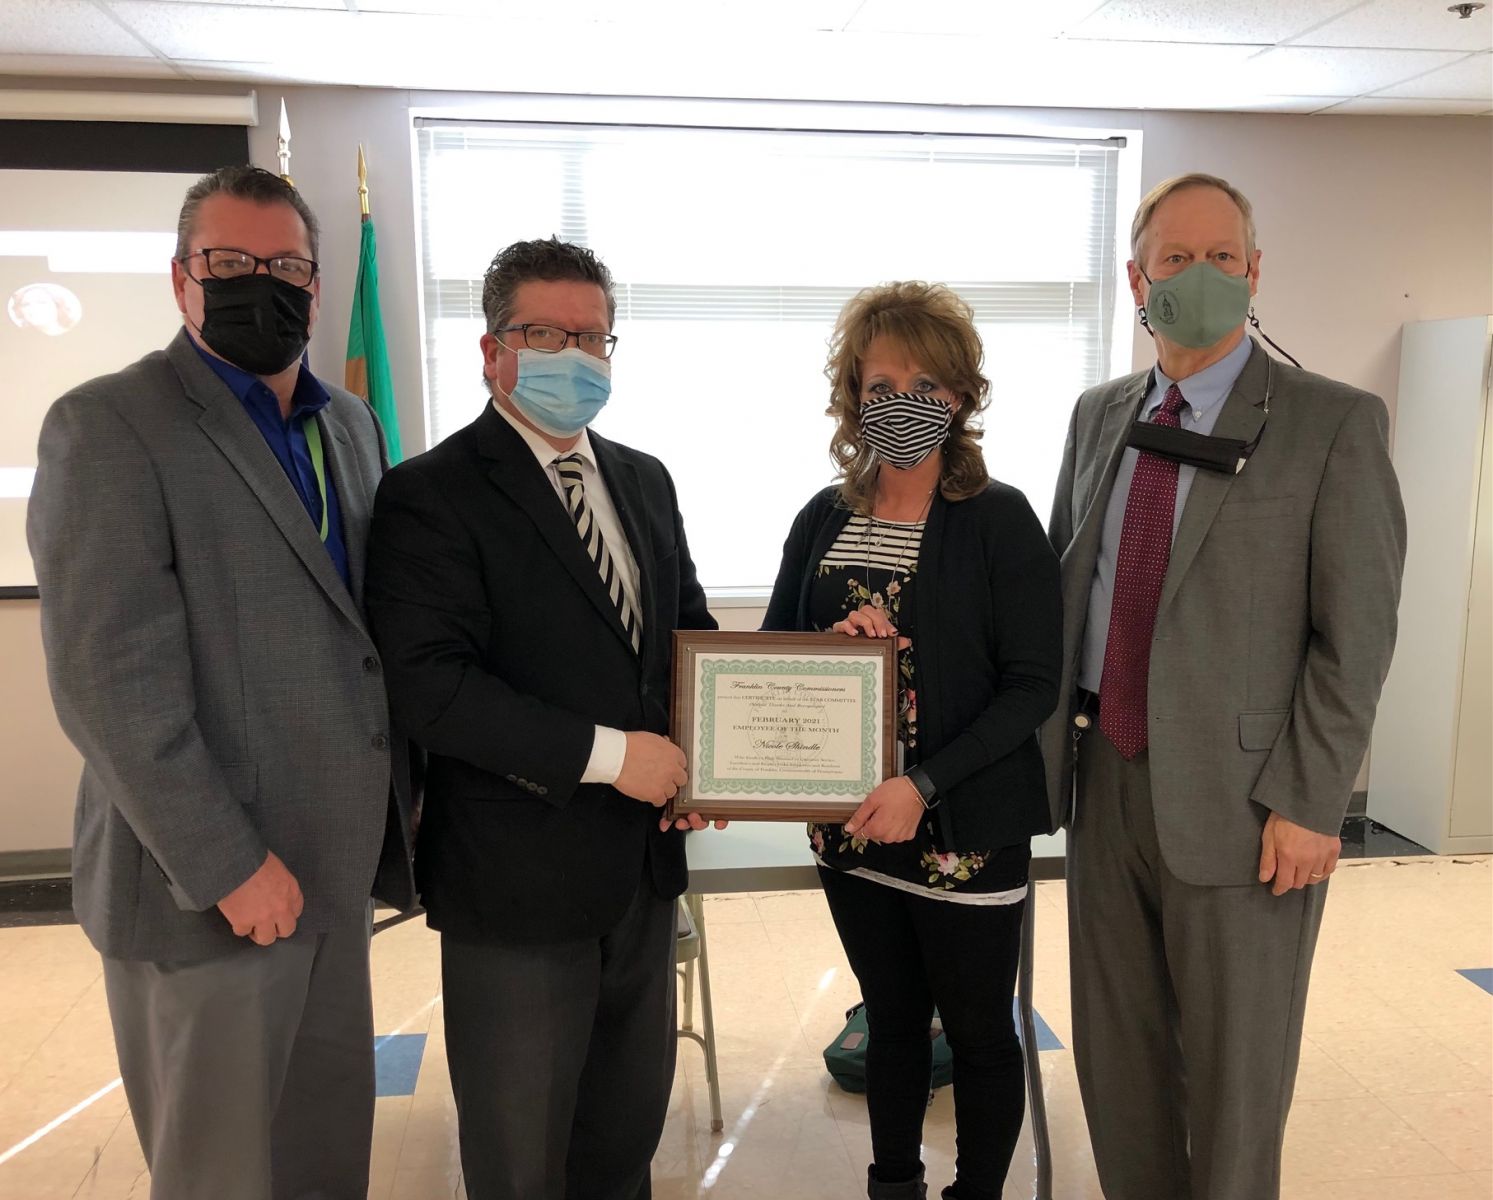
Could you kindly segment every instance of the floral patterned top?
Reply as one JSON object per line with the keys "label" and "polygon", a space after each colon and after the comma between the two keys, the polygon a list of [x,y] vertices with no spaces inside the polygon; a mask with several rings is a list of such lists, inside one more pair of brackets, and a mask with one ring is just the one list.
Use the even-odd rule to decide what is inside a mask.
{"label": "floral patterned top", "polygon": [[[809,616],[814,630],[825,631],[865,604],[881,608],[913,645],[899,655],[898,702],[898,760],[901,770],[919,761],[915,611],[917,563],[924,523],[889,522],[854,514],[818,564],[809,599]],[[829,868],[849,871],[884,884],[936,898],[978,904],[1014,903],[1024,898],[1030,855],[1027,842],[997,850],[941,851],[936,842],[934,819],[930,814],[911,841],[884,845],[846,834],[842,825],[810,823],[808,832],[817,860]]]}

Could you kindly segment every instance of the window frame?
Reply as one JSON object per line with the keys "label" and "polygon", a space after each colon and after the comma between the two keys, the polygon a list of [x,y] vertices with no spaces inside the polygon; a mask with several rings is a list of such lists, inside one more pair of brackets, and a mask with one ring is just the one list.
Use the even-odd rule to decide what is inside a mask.
{"label": "window frame", "polygon": [[[475,97],[428,95],[409,107],[412,202],[416,220],[412,233],[416,263],[416,304],[421,340],[421,403],[426,447],[433,445],[431,386],[428,364],[421,165],[419,134],[423,121],[442,121],[670,128],[695,130],[790,131],[834,133],[969,135],[1054,141],[1115,142],[1118,148],[1115,183],[1114,306],[1109,334],[1109,360],[1105,379],[1130,374],[1139,355],[1126,266],[1129,259],[1129,220],[1142,194],[1143,129],[1116,121],[1112,113],[833,101],[721,100],[709,99],[516,94]],[[713,608],[757,608],[765,605],[771,587],[705,588]]]}

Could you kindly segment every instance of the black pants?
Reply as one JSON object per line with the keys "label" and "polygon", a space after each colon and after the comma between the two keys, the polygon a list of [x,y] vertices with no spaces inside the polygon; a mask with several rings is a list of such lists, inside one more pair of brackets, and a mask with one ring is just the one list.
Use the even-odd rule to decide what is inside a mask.
{"label": "black pants", "polygon": [[649,1166],[664,1126],[675,1063],[674,963],[676,902],[660,898],[646,879],[618,926],[599,938],[545,944],[473,943],[442,935],[442,962],[447,1056],[457,1108],[463,1172],[470,1200],[645,1200],[650,1194]]}
{"label": "black pants", "polygon": [[1024,904],[976,906],[927,898],[826,868],[819,869],[831,913],[864,997],[870,1036],[867,1051],[867,1096],[874,1162],[879,1180],[893,1182],[914,1178],[920,1168],[921,1135],[931,1077],[930,1024],[937,1005],[953,1055],[959,1200],[999,1200],[1023,1119],[1025,1102],[1024,1063],[1012,1015]]}

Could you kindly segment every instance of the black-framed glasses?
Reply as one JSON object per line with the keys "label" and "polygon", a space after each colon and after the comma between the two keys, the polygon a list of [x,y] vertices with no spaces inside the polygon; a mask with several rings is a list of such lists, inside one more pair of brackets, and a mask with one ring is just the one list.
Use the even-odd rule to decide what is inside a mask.
{"label": "black-framed glasses", "polygon": [[318,273],[319,265],[315,260],[297,256],[278,256],[262,258],[235,248],[206,248],[183,256],[177,260],[184,265],[187,259],[198,257],[203,258],[207,274],[218,279],[235,279],[256,273],[262,267],[274,278],[302,288],[309,288]]}
{"label": "black-framed glasses", "polygon": [[545,353],[556,353],[564,349],[572,338],[581,350],[598,358],[610,359],[619,338],[615,335],[596,331],[574,331],[546,324],[524,323],[496,328],[493,333],[523,332],[527,348]]}

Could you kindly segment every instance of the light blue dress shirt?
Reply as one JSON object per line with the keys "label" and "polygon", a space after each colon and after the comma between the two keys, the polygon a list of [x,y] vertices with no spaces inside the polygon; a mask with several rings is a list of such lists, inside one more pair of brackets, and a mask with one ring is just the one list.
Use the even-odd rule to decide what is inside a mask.
{"label": "light blue dress shirt", "polygon": [[[1078,675],[1078,687],[1097,693],[1100,688],[1109,626],[1117,558],[1121,540],[1126,506],[1139,451],[1130,446],[1124,452],[1105,514],[1096,568],[1091,586],[1083,648]],[[1253,342],[1247,337],[1224,358],[1178,384],[1185,402],[1181,415],[1181,428],[1204,435],[1211,434],[1220,412],[1253,350]],[[1143,405],[1144,420],[1152,421],[1173,382],[1157,367],[1153,373],[1153,386]],[[1183,463],[1179,468],[1173,526],[1174,538],[1197,468]]]}

